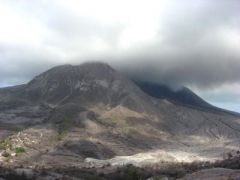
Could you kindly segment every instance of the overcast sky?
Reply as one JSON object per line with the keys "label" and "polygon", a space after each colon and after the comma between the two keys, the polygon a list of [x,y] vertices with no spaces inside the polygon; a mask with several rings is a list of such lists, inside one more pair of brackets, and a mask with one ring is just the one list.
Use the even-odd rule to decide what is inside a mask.
{"label": "overcast sky", "polygon": [[153,81],[187,86],[211,103],[232,110],[240,111],[240,0],[234,0],[117,0],[29,0],[0,0],[0,86],[5,86],[25,83],[39,73],[53,66],[67,63],[76,64],[91,60],[105,61],[114,67],[131,75]]}

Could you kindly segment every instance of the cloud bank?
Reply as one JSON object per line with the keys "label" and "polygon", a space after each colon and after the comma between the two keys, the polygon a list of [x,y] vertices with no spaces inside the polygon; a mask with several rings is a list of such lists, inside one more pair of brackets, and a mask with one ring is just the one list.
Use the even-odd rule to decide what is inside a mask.
{"label": "cloud bank", "polygon": [[240,83],[240,4],[238,0],[181,0],[134,0],[130,1],[94,0],[85,1],[81,0],[54,0],[50,1],[44,0],[35,1],[27,0],[14,0],[10,1],[0,1],[0,85],[24,83],[39,73],[53,66],[68,63],[77,64],[90,60],[98,60],[107,62],[116,68],[132,76],[152,81],[191,86],[200,89],[207,89]]}

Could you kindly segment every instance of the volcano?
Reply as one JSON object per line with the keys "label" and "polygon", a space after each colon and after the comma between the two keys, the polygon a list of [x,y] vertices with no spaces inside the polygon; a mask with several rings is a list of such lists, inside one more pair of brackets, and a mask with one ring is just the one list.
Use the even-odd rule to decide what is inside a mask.
{"label": "volcano", "polygon": [[[108,165],[115,166],[129,163],[138,166],[143,166],[150,163],[169,162],[187,162],[220,159],[225,152],[238,150],[240,142],[240,116],[236,113],[230,112],[214,107],[185,87],[178,91],[173,91],[167,86],[132,80],[118,72],[107,64],[96,62],[94,63],[85,63],[77,66],[65,65],[55,67],[33,78],[29,83],[0,89],[0,116],[1,138],[5,143],[1,151],[1,162],[10,164],[35,167],[41,162],[43,167],[69,167],[76,166],[83,167]],[[22,153],[16,156],[12,155],[15,147],[22,147],[26,153]],[[2,155],[7,152],[11,155],[8,159]]]}

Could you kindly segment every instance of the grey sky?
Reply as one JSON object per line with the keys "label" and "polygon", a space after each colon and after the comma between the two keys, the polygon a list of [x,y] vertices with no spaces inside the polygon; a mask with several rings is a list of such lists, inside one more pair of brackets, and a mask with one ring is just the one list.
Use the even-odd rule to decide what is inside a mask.
{"label": "grey sky", "polygon": [[233,104],[230,109],[235,109],[240,103],[239,97],[240,75],[240,2],[236,0],[126,0],[119,1],[109,0],[90,0],[86,1],[80,0],[39,0],[35,1],[29,0],[0,0],[0,85],[3,86],[24,83],[39,73],[53,66],[67,63],[78,64],[85,61],[92,60],[106,61],[116,68],[135,76],[158,82],[164,82],[189,86],[211,102],[221,105],[225,103]]}

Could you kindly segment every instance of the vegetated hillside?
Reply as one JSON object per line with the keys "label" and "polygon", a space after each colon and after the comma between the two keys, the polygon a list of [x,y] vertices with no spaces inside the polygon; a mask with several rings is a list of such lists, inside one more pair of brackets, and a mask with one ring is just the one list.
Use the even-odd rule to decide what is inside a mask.
{"label": "vegetated hillside", "polygon": [[[66,65],[55,67],[41,74],[28,83],[23,85],[0,89],[0,117],[1,137],[0,148],[1,153],[0,160],[3,164],[13,165],[21,165],[33,167],[44,167],[48,168],[57,167],[61,168],[76,166],[80,168],[97,168],[105,166],[115,167],[124,164],[132,164],[140,166],[162,162],[190,162],[196,160],[208,160],[212,161],[220,158],[229,151],[233,152],[239,150],[240,138],[240,119],[237,115],[219,110],[212,111],[211,106],[190,91],[186,89],[175,97],[174,93],[160,88],[162,92],[157,91],[162,94],[160,98],[117,72],[107,64],[101,63],[86,63],[78,66]],[[171,98],[179,99],[183,104],[171,100]]]}

